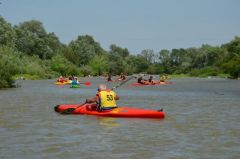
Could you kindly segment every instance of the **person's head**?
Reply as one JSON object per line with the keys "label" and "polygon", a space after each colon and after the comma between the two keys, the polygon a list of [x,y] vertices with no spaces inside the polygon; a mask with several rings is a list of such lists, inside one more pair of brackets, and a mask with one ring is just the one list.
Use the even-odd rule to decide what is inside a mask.
{"label": "person's head", "polygon": [[99,84],[98,86],[98,90],[99,92],[107,89],[106,85],[104,84]]}
{"label": "person's head", "polygon": [[152,77],[154,76],[150,76],[150,79],[154,78]]}

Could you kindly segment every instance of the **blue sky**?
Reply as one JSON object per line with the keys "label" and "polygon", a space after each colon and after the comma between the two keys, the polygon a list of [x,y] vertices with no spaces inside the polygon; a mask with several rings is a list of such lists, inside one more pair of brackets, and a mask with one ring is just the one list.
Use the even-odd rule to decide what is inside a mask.
{"label": "blue sky", "polygon": [[109,50],[110,44],[115,44],[123,48],[127,48],[133,54],[139,53],[144,49],[152,49],[156,52],[165,49],[199,47],[203,44],[218,45],[229,42],[236,36],[240,36],[240,0],[0,0],[0,15],[4,17],[7,21],[14,25],[26,21],[34,19],[41,21],[48,32],[54,32],[59,38],[61,42],[68,44],[71,40],[75,40],[78,35],[90,35],[94,37],[95,41],[99,42],[104,49]]}

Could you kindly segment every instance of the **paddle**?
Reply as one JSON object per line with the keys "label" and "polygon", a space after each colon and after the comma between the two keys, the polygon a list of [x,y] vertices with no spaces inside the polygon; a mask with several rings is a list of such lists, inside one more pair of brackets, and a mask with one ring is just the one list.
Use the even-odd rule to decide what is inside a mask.
{"label": "paddle", "polygon": [[126,80],[111,88],[111,90],[113,90],[119,87],[127,82],[132,79],[136,77],[133,75],[131,76]]}
{"label": "paddle", "polygon": [[[73,112],[77,109],[85,104],[86,104],[86,102],[74,108],[70,108],[66,109],[65,110],[60,113],[62,114],[72,114],[72,112]],[[131,76],[130,78],[113,87],[110,89],[113,90],[121,86],[125,83],[129,81],[130,80],[136,76]]]}
{"label": "paddle", "polygon": [[87,103],[82,103],[84,104],[81,104],[78,106],[74,108],[70,108],[66,109],[60,113],[63,114],[72,114],[73,111],[78,108],[86,104]]}
{"label": "paddle", "polygon": [[77,85],[84,84],[86,86],[90,86],[92,84],[90,83],[92,82],[88,81],[83,83],[82,82],[76,83],[78,84],[74,84],[72,85]]}
{"label": "paddle", "polygon": [[84,83],[80,83],[78,84],[83,84],[87,86],[90,86],[92,84],[90,83],[92,82],[88,81]]}

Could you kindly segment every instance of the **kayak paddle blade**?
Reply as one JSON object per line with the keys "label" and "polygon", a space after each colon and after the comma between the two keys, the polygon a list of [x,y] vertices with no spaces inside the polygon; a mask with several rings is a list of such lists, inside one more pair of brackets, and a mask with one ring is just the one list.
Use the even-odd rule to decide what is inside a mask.
{"label": "kayak paddle blade", "polygon": [[92,83],[88,81],[84,83],[86,86],[90,86],[91,84]]}

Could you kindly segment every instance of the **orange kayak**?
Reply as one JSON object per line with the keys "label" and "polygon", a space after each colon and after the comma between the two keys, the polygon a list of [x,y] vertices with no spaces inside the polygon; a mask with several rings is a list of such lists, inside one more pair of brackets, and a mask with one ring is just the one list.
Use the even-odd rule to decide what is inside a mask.
{"label": "orange kayak", "polygon": [[138,82],[129,84],[129,86],[150,86],[163,85],[174,84],[171,82],[159,82],[155,84],[145,84],[137,83]]}
{"label": "orange kayak", "polygon": [[68,105],[59,105],[55,106],[55,111],[59,113],[60,113],[70,108],[76,108],[72,113],[70,114],[81,114],[92,115],[108,117],[112,117],[131,118],[164,118],[166,113],[161,110],[152,110],[139,108],[125,107],[121,106],[117,108],[110,110],[98,111],[96,110],[97,106],[96,104],[86,104],[80,107],[77,106],[81,105],[79,104],[70,104]]}

